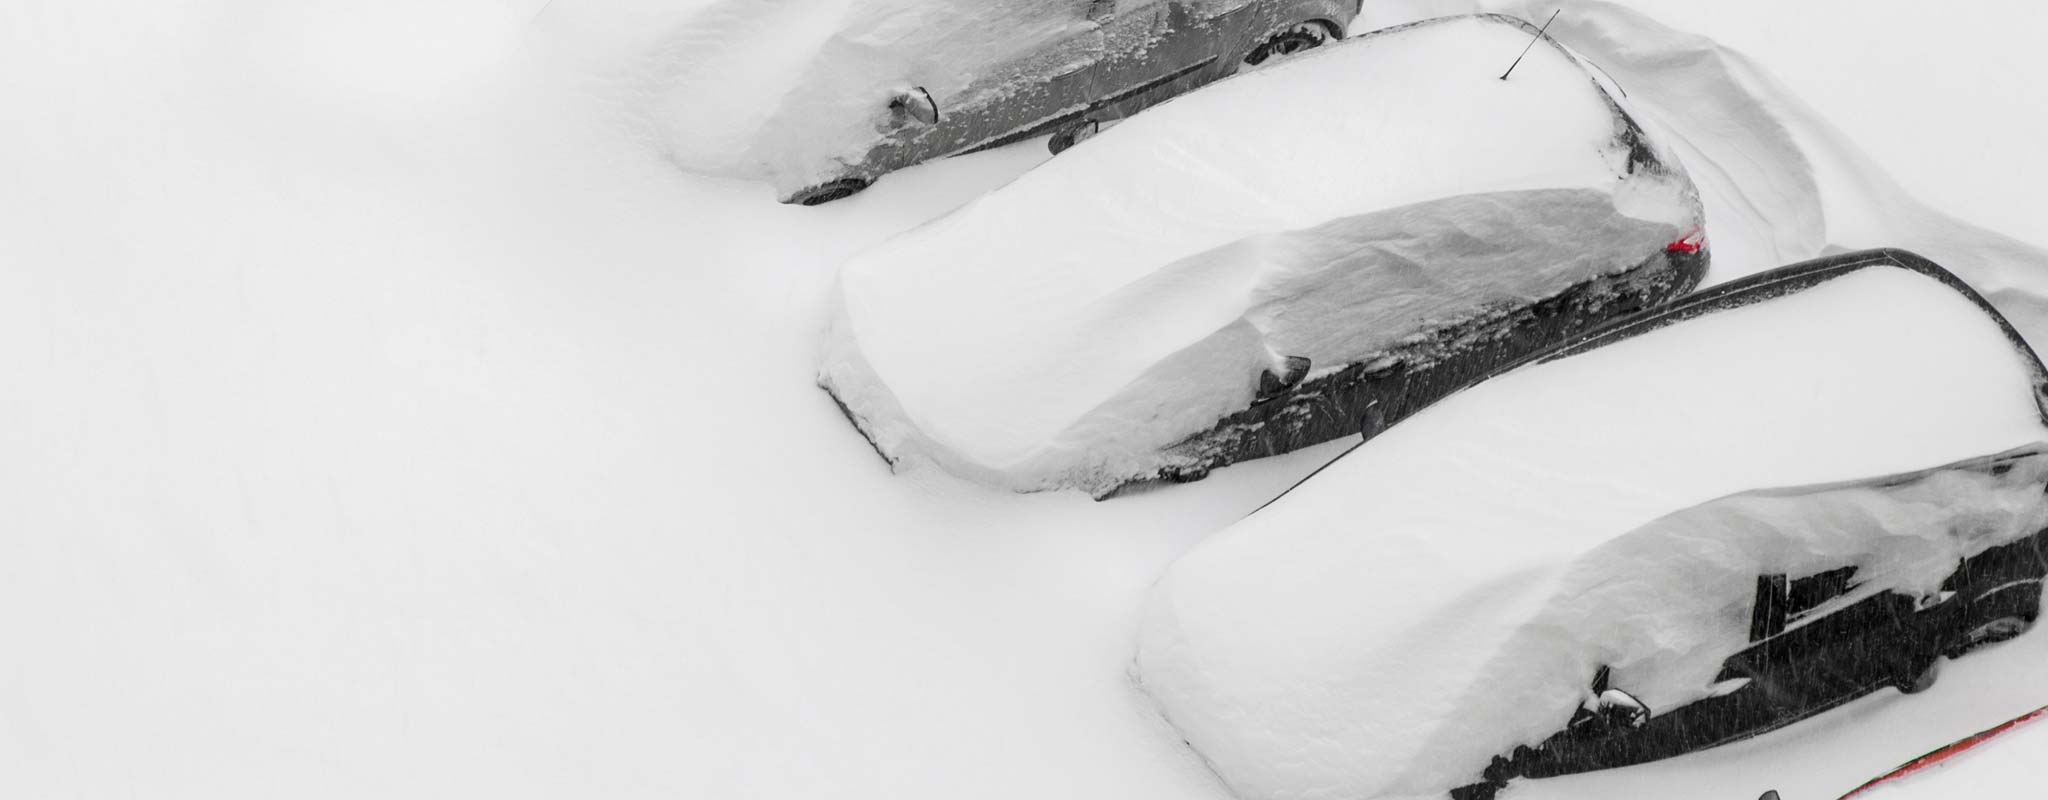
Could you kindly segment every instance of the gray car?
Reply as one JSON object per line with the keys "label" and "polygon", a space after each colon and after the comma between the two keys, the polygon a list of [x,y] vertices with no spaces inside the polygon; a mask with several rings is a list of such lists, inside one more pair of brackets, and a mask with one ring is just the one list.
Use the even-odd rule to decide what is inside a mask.
{"label": "gray car", "polygon": [[990,148],[1051,132],[1050,148],[1056,153],[1114,121],[1237,72],[1339,38],[1359,12],[1362,0],[1051,0],[1063,6],[1055,11],[1075,17],[1066,32],[983,74],[951,96],[937,96],[916,85],[888,95],[886,120],[863,157],[836,165],[835,173],[793,191],[782,189],[781,201],[813,206],[855,194],[884,174],[935,158]]}

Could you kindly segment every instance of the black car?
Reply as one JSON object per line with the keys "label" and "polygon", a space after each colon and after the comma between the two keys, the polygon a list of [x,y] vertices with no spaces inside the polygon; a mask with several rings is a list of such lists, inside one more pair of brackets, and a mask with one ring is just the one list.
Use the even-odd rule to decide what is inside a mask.
{"label": "black car", "polygon": [[[2044,577],[2048,577],[2048,528],[1963,559],[1935,593],[1923,594],[1867,583],[1852,564],[1803,576],[1758,575],[1747,647],[1724,659],[1712,695],[1673,709],[1649,709],[1622,688],[1611,685],[1610,671],[1603,667],[1592,678],[1588,703],[1570,712],[1560,731],[1534,747],[1524,746],[1494,760],[1477,783],[1452,791],[1454,800],[1486,800],[1514,778],[1546,778],[1643,763],[1743,740],[1789,725],[1888,687],[1913,694],[1933,686],[1941,662],[2028,631],[2039,615]],[[2048,446],[2038,446],[1863,484],[1874,489],[1905,484],[1945,470],[2003,476],[2022,466],[2028,474],[2043,474],[2038,465],[2048,458]]]}

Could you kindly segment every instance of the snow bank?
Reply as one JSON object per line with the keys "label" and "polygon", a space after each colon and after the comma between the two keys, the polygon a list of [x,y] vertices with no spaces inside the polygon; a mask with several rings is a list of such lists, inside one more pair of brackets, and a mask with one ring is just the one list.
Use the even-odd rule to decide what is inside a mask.
{"label": "snow bank", "polygon": [[1373,36],[1231,80],[1150,111],[1035,169],[1001,191],[852,259],[845,267],[819,378],[889,459],[926,458],[986,484],[1023,490],[1070,486],[1101,490],[1158,473],[1159,451],[1250,405],[1265,370],[1283,374],[1286,356],[1305,356],[1323,372],[1362,360],[1434,327],[1554,294],[1576,282],[1637,267],[1699,222],[1690,182],[1664,169],[1634,169],[1623,123],[1577,61],[1561,48],[1537,47],[1507,83],[1486,56],[1520,49],[1530,32],[1496,20],[1464,18]]}
{"label": "snow bank", "polygon": [[[1886,494],[1851,488],[1735,497],[1650,524],[1668,513],[1751,488],[1833,482],[1918,469],[2005,450],[2045,438],[2029,370],[1995,323],[1962,296],[1916,272],[1869,267],[1792,296],[1708,315],[1570,358],[1511,373],[1444,401],[1360,448],[1179,561],[1153,591],[1135,664],[1143,686],[1187,740],[1243,798],[1428,796],[1474,779],[1491,756],[1556,731],[1600,662],[1617,666],[1617,686],[1640,687],[1654,708],[1700,692],[1700,675],[1666,668],[1695,653],[1734,649],[1727,638],[1760,571],[1809,572],[1849,557],[1921,586],[1935,569],[1916,565],[2039,528],[2039,499],[1984,478],[1940,474]],[[1927,501],[1962,503],[1958,540]]]}

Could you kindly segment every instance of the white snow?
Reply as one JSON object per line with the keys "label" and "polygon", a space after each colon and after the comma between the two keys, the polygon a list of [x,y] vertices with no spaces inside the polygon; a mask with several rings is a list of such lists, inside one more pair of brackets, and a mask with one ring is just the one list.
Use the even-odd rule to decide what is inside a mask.
{"label": "white snow", "polygon": [[821,377],[890,459],[926,459],[991,486],[1019,489],[1074,487],[1100,491],[1158,471],[1165,448],[1250,405],[1261,373],[1299,355],[1326,371],[1369,358],[1429,327],[1476,316],[1485,308],[1549,296],[1574,283],[1637,266],[1699,224],[1697,202],[1682,175],[1630,174],[1613,115],[1582,66],[1556,48],[1538,47],[1506,83],[1482,56],[1528,42],[1529,32],[1495,21],[1465,18],[1348,42],[1180,99],[1106,132],[964,208],[855,257],[845,266]]}
{"label": "white snow", "polygon": [[[1141,592],[1178,553],[1332,457],[1332,447],[1231,467],[1200,483],[1100,504],[1077,496],[992,494],[932,471],[892,477],[811,381],[833,273],[846,256],[1007,182],[1046,156],[1038,142],[902,171],[860,197],[819,209],[781,208],[760,184],[679,174],[647,117],[739,149],[838,23],[822,0],[479,0],[326,2],[33,0],[0,7],[0,358],[10,379],[0,395],[0,635],[0,796],[299,797],[1224,798],[1222,787],[1136,701],[1124,674]],[[2031,48],[2033,5],[1994,2],[1919,16],[1833,2],[1720,1],[1664,18],[1750,51],[1895,170],[2015,235],[2044,214],[2040,140],[2047,119],[2007,62]],[[2048,699],[2048,637],[2033,635],[1946,666],[1941,686],[1916,698],[1874,697],[1771,737],[1672,763],[1516,787],[1508,798],[1753,798],[1767,779],[1790,789],[1867,776]],[[1674,102],[1653,107],[1710,198],[1719,269],[1767,267],[1756,232],[1721,220],[1772,193],[1749,127]],[[1559,19],[1569,38],[1642,98],[1649,64],[1675,81],[1722,58],[1697,39],[1634,50],[1655,22],[1604,41],[1577,20],[1636,21],[1623,7],[1589,3]],[[1966,761],[1927,786],[1983,790]],[[1939,37],[1885,48],[1896,30]]]}
{"label": "white snow", "polygon": [[1872,787],[1857,796],[1860,800],[1943,800],[1957,796],[1969,785],[1972,796],[2023,796],[2048,784],[2048,762],[2038,756],[2048,749],[2048,727],[2036,716],[1954,755],[1911,774],[1898,777]]}
{"label": "white snow", "polygon": [[[1817,573],[1850,557],[1913,588],[1946,576],[1955,552],[2038,531],[2048,512],[2023,481],[1989,490],[1952,475],[1890,498],[1851,490],[1807,506],[1772,497],[1730,499],[1643,526],[1667,514],[1746,489],[1840,481],[1937,466],[2048,439],[2033,402],[2030,374],[1995,324],[1960,295],[1917,273],[1878,267],[1782,299],[1726,311],[1496,379],[1438,404],[1346,456],[1250,518],[1209,539],[1170,569],[1150,601],[1136,658],[1141,681],[1171,721],[1242,798],[1425,796],[1474,780],[1492,755],[1541,740],[1562,724],[1598,663],[1615,665],[1617,682],[1657,709],[1700,695],[1711,677],[1670,667],[1705,651],[1738,649],[1757,573]],[[1970,521],[1963,541],[1949,541],[1949,513]],[[1953,510],[1929,504],[1930,496],[1967,504]]]}

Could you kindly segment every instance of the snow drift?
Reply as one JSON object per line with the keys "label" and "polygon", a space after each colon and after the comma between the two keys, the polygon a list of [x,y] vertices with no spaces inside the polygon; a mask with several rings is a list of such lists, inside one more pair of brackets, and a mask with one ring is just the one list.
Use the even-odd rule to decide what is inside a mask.
{"label": "snow drift", "polygon": [[1525,24],[1501,18],[1459,18],[1368,36],[1180,98],[1095,138],[966,207],[853,258],[843,269],[819,379],[890,461],[922,458],[989,485],[1023,490],[1076,487],[1098,492],[1182,465],[1162,451],[1254,403],[1264,373],[1287,374],[1287,357],[1306,358],[1318,373],[1391,356],[1389,351],[1476,318],[1558,294],[1574,284],[1635,269],[1698,226],[1701,213],[1689,180],[1655,156],[1611,98],[1563,47],[1539,45],[1506,83],[1483,57],[1527,43]]}
{"label": "snow drift", "polygon": [[1135,662],[1139,680],[1177,729],[1242,798],[1424,797],[1473,781],[1492,756],[1551,735],[1579,701],[1596,664],[1607,664],[1653,708],[1695,698],[1711,683],[1709,652],[1733,652],[1758,573],[1803,574],[1856,562],[1914,588],[1952,571],[1956,556],[2041,529],[2039,470],[2005,480],[1941,472],[1884,492],[1855,487],[1730,498],[1660,520],[1673,512],[1753,488],[1827,483],[1918,470],[2048,439],[2035,398],[2040,369],[1973,300],[1920,273],[1874,265],[1778,299],[1721,311],[1513,373],[1451,398],[1363,446],[1178,561],[1152,593]]}

